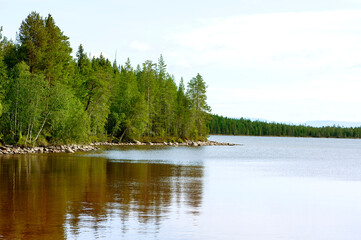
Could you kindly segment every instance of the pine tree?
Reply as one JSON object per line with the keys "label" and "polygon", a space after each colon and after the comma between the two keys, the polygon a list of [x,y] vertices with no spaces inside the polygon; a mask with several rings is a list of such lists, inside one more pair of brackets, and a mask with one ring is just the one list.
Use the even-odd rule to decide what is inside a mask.
{"label": "pine tree", "polygon": [[197,76],[191,80],[188,84],[187,94],[190,100],[190,105],[192,112],[192,119],[193,127],[192,131],[191,136],[195,138],[201,137],[202,138],[206,137],[208,133],[208,130],[206,125],[209,120],[208,118],[208,114],[211,110],[206,101],[207,100],[206,91],[207,87],[201,75],[197,73]]}
{"label": "pine tree", "polygon": [[44,54],[42,66],[44,69],[46,78],[50,82],[58,80],[66,80],[68,73],[67,68],[71,60],[71,55],[72,50],[70,46],[69,39],[67,36],[66,37],[57,25],[56,27],[53,17],[49,14],[47,18],[45,18],[46,43],[44,51]]}
{"label": "pine tree", "polygon": [[156,65],[151,61],[147,60],[143,65],[142,71],[139,73],[138,82],[139,87],[140,91],[144,94],[144,96],[147,106],[146,112],[148,116],[147,115],[147,119],[146,136],[154,136],[155,134],[154,129],[155,131],[157,123],[156,121],[157,113],[156,115],[157,105],[156,107],[157,93],[156,72],[154,68]]}
{"label": "pine tree", "polygon": [[32,12],[22,23],[19,30],[19,34],[17,40],[20,46],[20,53],[21,57],[29,67],[30,73],[37,73],[40,71],[44,70],[43,62],[47,41],[47,36],[44,19],[36,12]]}
{"label": "pine tree", "polygon": [[90,119],[91,125],[91,132],[94,137],[103,135],[105,130],[104,126],[107,120],[107,118],[110,112],[109,110],[110,104],[109,100],[110,98],[110,90],[109,88],[113,73],[111,63],[103,57],[102,53],[99,58],[93,58],[91,62],[92,68],[91,72],[88,78],[84,81],[85,99],[85,106],[84,111],[86,111]]}
{"label": "pine tree", "polygon": [[2,27],[0,27],[0,115],[1,117],[3,107],[2,106],[1,101],[2,103],[3,91],[3,85],[4,85],[7,78],[6,68],[3,60],[4,60],[3,42],[2,31]]}
{"label": "pine tree", "polygon": [[190,115],[190,110],[189,108],[190,102],[185,92],[184,82],[183,78],[181,78],[180,83],[178,87],[177,94],[177,107],[176,111],[177,133],[178,137],[182,138],[186,138],[187,134],[187,127]]}
{"label": "pine tree", "polygon": [[64,79],[66,77],[67,73],[66,69],[70,63],[72,50],[67,36],[66,37],[57,25],[56,27],[54,20],[50,14],[44,20],[37,12],[32,12],[22,23],[20,27],[18,40],[21,58],[28,64],[30,73],[39,73],[44,74],[49,83],[58,80],[60,77]]}
{"label": "pine tree", "polygon": [[120,141],[127,138],[129,140],[139,138],[145,130],[147,113],[146,115],[146,104],[144,99],[144,95],[141,94],[138,89],[136,76],[135,72],[131,66],[129,57],[124,67],[121,67],[120,75],[116,82],[112,87],[113,91],[111,100],[112,104],[110,109],[111,111],[108,121],[110,121],[110,125],[108,128],[108,132],[113,136],[118,137]]}
{"label": "pine tree", "polygon": [[164,97],[165,101],[163,102],[164,114],[162,117],[164,120],[164,125],[165,135],[170,136],[176,136],[177,131],[176,128],[176,116],[177,92],[177,88],[176,84],[174,80],[174,76],[171,76],[168,74],[165,81],[164,86]]}

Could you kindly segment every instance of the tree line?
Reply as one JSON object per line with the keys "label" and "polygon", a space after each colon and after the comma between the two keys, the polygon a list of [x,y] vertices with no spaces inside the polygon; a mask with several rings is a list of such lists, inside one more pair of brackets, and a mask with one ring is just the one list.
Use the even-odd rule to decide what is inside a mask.
{"label": "tree line", "polygon": [[215,115],[211,115],[211,121],[207,125],[210,131],[210,134],[239,135],[254,136],[279,136],[302,137],[315,137],[338,138],[361,138],[361,127],[353,128],[345,128],[337,126],[318,127],[314,127],[302,125],[295,125],[276,123],[271,123],[260,121],[252,121],[248,119],[241,118],[239,119],[229,118],[221,116]]}
{"label": "tree line", "polygon": [[97,57],[90,57],[81,44],[73,59],[69,39],[59,28],[50,14],[45,18],[33,11],[21,24],[16,40],[12,41],[1,35],[2,27],[0,31],[0,140],[2,144],[37,145],[75,143],[109,140],[113,141],[146,140],[166,140],[181,141],[185,139],[205,139],[209,131],[206,124],[209,119],[210,108],[207,104],[206,84],[201,75],[198,74],[185,85],[182,78],[177,86],[174,76],[167,72],[167,66],[161,54],[157,63],[148,60],[134,68],[129,59],[122,65],[118,65],[116,61],[112,63],[101,55]]}

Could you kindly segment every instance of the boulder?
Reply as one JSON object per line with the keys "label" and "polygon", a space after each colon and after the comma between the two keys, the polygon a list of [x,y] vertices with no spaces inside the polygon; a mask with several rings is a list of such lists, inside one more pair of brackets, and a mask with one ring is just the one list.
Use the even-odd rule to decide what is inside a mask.
{"label": "boulder", "polygon": [[74,151],[72,149],[68,148],[64,151],[67,153],[74,153]]}

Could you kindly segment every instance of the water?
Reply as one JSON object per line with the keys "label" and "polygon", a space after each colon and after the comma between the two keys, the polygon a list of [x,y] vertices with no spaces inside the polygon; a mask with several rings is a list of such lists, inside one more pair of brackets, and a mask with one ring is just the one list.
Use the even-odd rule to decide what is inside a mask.
{"label": "water", "polygon": [[0,157],[0,239],[186,239],[328,239],[360,239],[361,232],[361,140],[295,138],[212,136],[211,140],[244,144],[239,146],[173,147],[140,146],[134,147],[110,147],[94,153],[70,154],[9,155]]}

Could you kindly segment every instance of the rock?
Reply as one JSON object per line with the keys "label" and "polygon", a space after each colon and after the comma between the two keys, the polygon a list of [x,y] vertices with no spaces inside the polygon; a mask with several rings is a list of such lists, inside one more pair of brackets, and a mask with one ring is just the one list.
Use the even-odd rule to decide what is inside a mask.
{"label": "rock", "polygon": [[67,153],[74,153],[74,151],[72,149],[68,148],[64,151]]}

